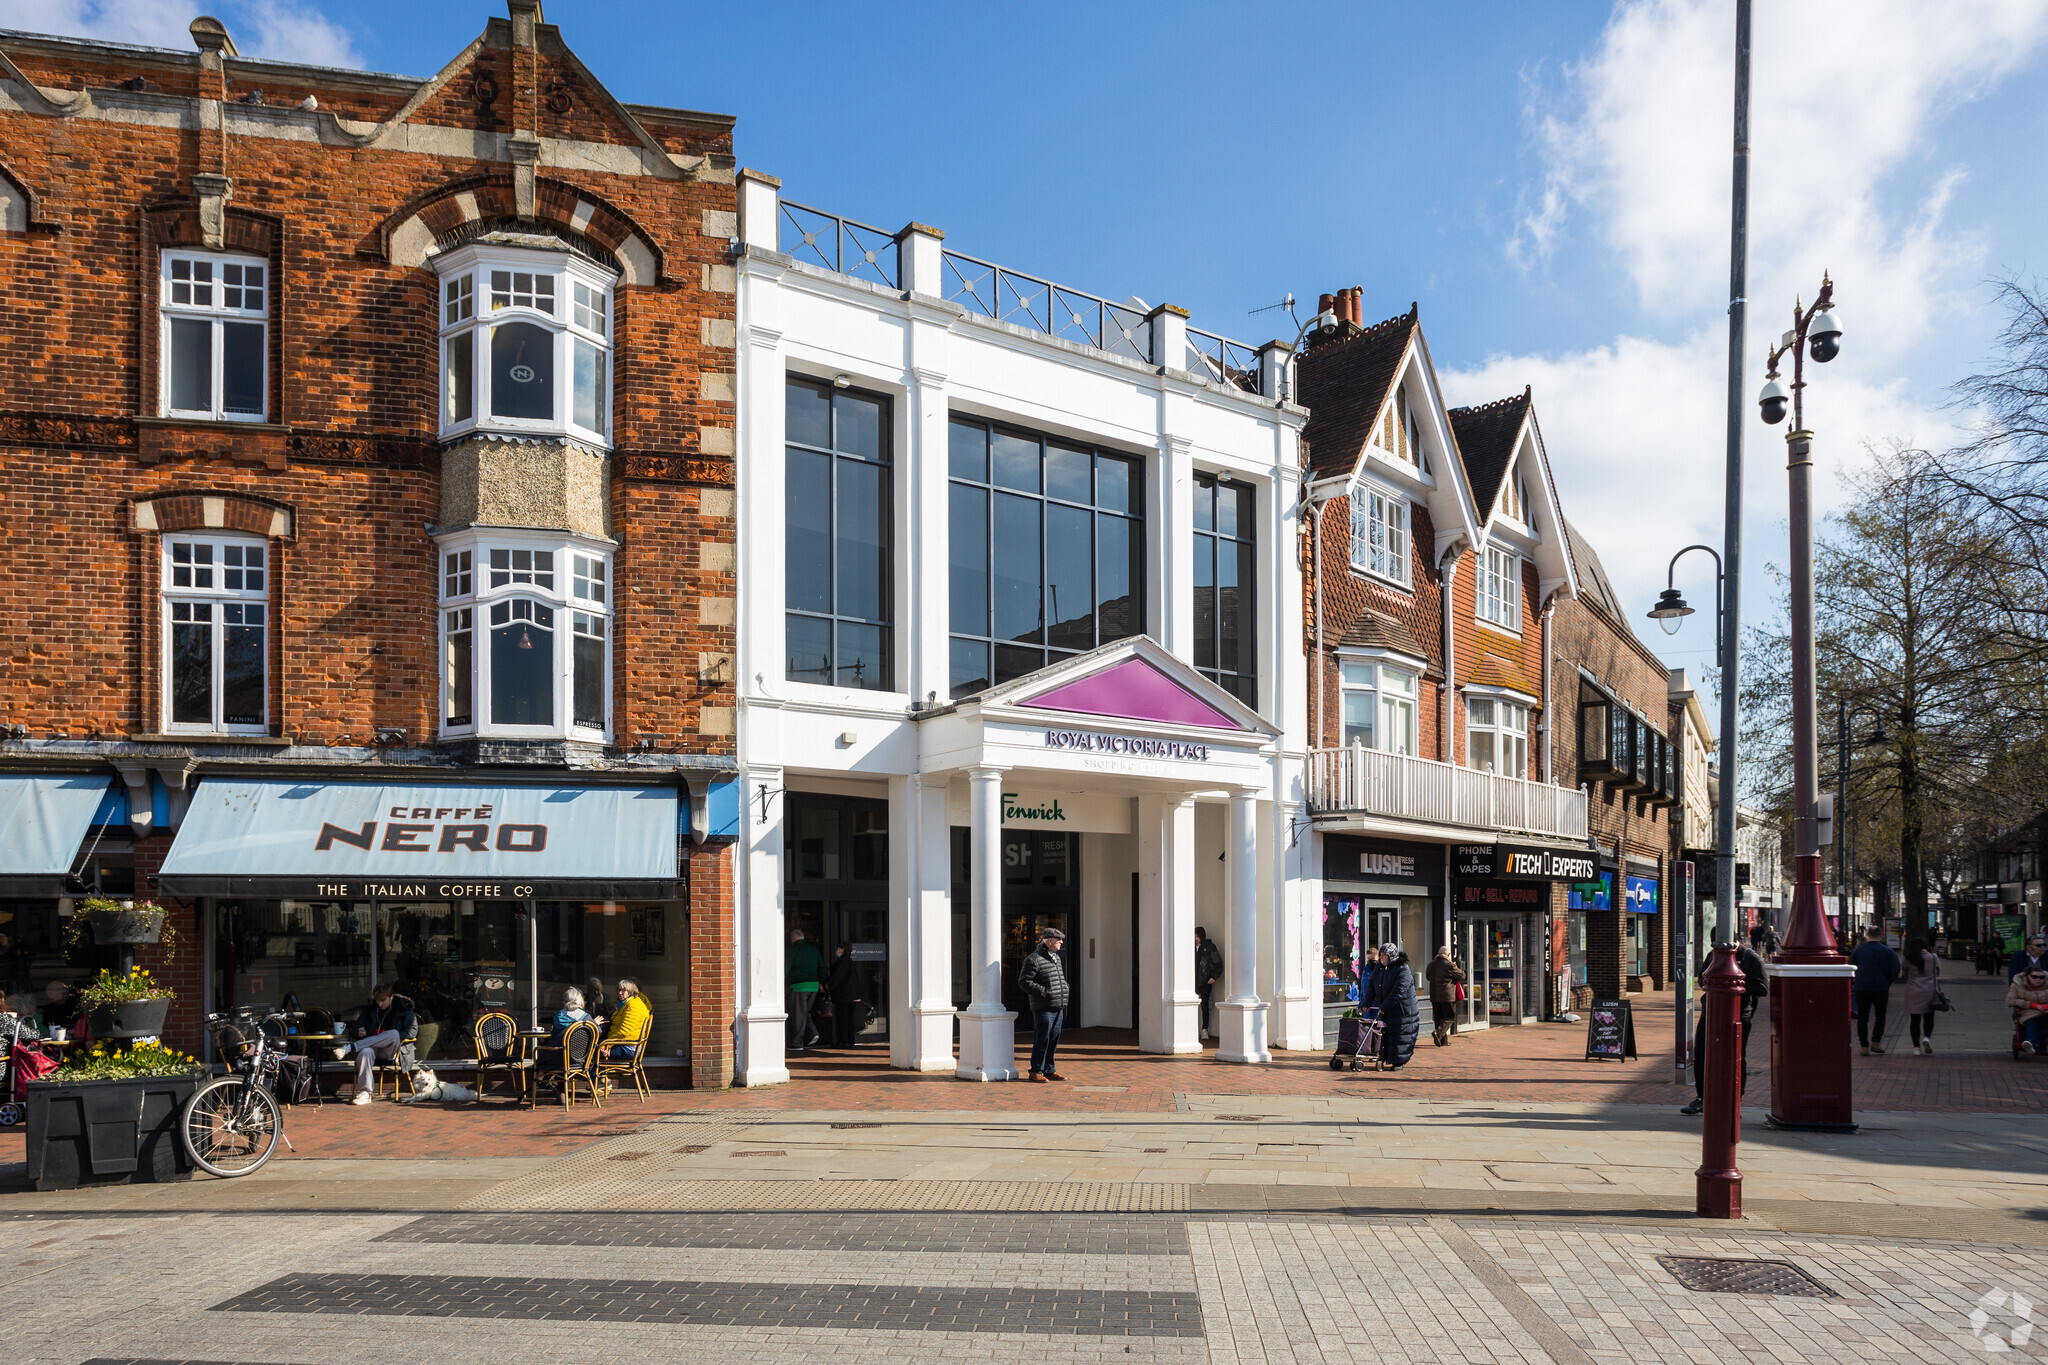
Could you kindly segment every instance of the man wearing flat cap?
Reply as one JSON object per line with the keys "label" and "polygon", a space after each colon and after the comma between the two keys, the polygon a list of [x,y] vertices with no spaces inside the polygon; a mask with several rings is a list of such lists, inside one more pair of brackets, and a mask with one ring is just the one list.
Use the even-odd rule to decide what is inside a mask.
{"label": "man wearing flat cap", "polygon": [[1048,926],[1042,930],[1039,943],[1027,956],[1020,972],[1019,983],[1031,1009],[1034,1040],[1028,1080],[1037,1083],[1065,1080],[1056,1070],[1055,1053],[1069,996],[1069,988],[1060,954],[1064,937],[1062,930]]}

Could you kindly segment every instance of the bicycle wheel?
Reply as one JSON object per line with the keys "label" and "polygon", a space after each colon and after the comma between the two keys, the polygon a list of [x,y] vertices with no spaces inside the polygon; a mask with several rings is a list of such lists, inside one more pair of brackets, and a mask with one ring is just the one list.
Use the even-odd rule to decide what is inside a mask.
{"label": "bicycle wheel", "polygon": [[252,1173],[268,1161],[276,1148],[281,1130],[281,1113],[270,1091],[239,1074],[217,1078],[196,1091],[183,1109],[179,1134],[186,1153],[199,1168],[217,1177],[229,1178]]}

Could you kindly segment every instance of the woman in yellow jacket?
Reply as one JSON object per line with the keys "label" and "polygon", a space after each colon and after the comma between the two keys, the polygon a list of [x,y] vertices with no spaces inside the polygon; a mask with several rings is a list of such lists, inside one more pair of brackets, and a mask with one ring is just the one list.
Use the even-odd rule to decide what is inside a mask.
{"label": "woman in yellow jacket", "polygon": [[652,1009],[638,990],[637,981],[628,978],[619,980],[617,987],[618,1005],[608,1024],[608,1029],[602,1040],[608,1061],[622,1061],[630,1059],[633,1054],[632,1044],[643,1042],[651,1029]]}

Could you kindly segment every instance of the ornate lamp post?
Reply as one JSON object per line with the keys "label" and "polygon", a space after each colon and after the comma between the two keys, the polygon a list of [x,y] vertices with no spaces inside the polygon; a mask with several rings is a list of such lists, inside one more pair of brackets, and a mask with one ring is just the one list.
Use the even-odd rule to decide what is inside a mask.
{"label": "ornate lamp post", "polygon": [[[1828,363],[1839,353],[1842,330],[1835,316],[1832,284],[1826,276],[1812,307],[1795,306],[1793,327],[1770,352],[1767,382],[1757,399],[1765,422],[1782,423],[1790,408],[1793,429],[1787,434],[1790,525],[1795,884],[1790,920],[1779,952],[1766,969],[1771,978],[1772,1104],[1770,1120],[1777,1127],[1852,1130],[1849,991],[1853,969],[1841,953],[1826,918],[1820,876],[1813,626],[1813,542],[1810,490],[1813,434],[1803,423],[1804,362],[1809,352],[1816,363]],[[1793,358],[1790,393],[1780,384],[1779,361]]]}

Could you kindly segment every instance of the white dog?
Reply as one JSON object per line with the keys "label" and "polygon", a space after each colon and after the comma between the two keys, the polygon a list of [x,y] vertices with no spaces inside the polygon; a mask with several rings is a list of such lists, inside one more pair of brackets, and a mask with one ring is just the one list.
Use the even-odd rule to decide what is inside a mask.
{"label": "white dog", "polygon": [[457,1083],[439,1081],[433,1072],[424,1068],[419,1068],[410,1074],[414,1093],[407,1102],[449,1102],[472,1101],[477,1098],[477,1092],[471,1088]]}

